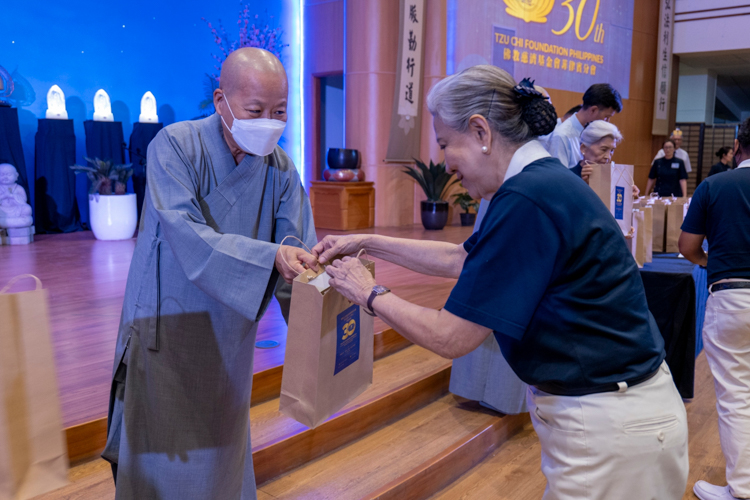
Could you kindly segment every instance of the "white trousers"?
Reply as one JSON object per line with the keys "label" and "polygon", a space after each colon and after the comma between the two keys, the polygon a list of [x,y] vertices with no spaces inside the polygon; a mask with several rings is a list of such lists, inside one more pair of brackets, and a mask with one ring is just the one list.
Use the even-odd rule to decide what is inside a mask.
{"label": "white trousers", "polygon": [[739,498],[750,498],[750,289],[731,289],[712,293],[708,298],[703,332],[705,352],[715,383],[720,440],[723,453],[726,460],[726,478],[732,494]]}
{"label": "white trousers", "polygon": [[528,392],[528,405],[534,428],[538,435],[542,450],[542,471],[548,481],[543,500],[605,500],[680,500],[686,488],[688,472],[688,436],[686,410],[665,362],[654,377],[623,392],[609,392],[576,397],[550,395],[531,386]]}

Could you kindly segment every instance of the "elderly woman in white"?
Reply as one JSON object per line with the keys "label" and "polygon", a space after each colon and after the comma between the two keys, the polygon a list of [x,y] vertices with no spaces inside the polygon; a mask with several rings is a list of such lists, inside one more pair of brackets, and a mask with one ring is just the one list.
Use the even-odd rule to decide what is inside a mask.
{"label": "elderly woman in white", "polygon": [[[580,148],[583,159],[574,167],[571,170],[588,183],[592,171],[595,164],[605,165],[611,163],[616,148],[623,139],[623,137],[618,128],[612,123],[602,120],[597,120],[588,124],[581,134]],[[638,187],[634,184],[633,187],[633,197],[637,198],[640,192]]]}

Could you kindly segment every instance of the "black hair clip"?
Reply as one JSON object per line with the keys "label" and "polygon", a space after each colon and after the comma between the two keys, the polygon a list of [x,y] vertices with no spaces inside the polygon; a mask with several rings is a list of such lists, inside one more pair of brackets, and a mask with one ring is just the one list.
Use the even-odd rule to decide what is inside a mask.
{"label": "black hair clip", "polygon": [[534,82],[528,78],[524,78],[520,83],[513,88],[513,92],[516,100],[520,102],[526,102],[537,99],[549,99],[534,88]]}

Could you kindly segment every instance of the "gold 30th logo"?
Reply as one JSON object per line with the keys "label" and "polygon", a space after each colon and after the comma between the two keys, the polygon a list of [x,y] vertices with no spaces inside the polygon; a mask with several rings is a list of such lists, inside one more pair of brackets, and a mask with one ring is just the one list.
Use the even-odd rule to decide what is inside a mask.
{"label": "gold 30th logo", "polygon": [[526,22],[546,23],[547,19],[546,17],[551,11],[554,6],[554,0],[503,0],[507,6],[506,11],[511,16],[522,19]]}
{"label": "gold 30th logo", "polygon": [[[571,3],[575,0],[563,0],[559,7],[567,9],[568,19],[564,26],[559,30],[552,30],[553,34],[560,36],[566,34],[574,25],[576,37],[582,41],[587,39],[595,28],[601,0],[596,0],[592,19],[586,32],[582,34],[582,23],[585,30],[584,11],[588,0],[579,0],[576,10]],[[504,0],[507,7],[505,13],[528,22],[546,23],[548,15],[554,7],[555,0]],[[599,44],[604,42],[604,26],[601,22],[596,28],[594,41]]]}
{"label": "gold 30th logo", "polygon": [[344,335],[343,334],[342,341],[346,339],[352,335],[355,332],[356,328],[356,320],[352,319],[342,327]]}

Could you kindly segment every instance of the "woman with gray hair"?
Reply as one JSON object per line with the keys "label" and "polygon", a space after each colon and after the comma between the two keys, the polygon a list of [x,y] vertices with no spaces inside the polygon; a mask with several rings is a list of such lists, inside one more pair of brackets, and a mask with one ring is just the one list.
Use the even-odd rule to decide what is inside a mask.
{"label": "woman with gray hair", "polygon": [[615,125],[603,120],[597,120],[590,123],[581,133],[580,148],[583,158],[580,163],[571,169],[571,170],[588,183],[589,178],[593,170],[592,164],[606,164],[610,163],[616,147],[623,137]]}
{"label": "woman with gray hair", "polygon": [[[571,170],[588,184],[590,176],[593,171],[593,166],[597,164],[604,165],[611,163],[616,147],[624,139],[618,128],[612,123],[602,120],[597,120],[590,123],[586,126],[581,134],[580,149],[583,159],[575,166]],[[633,188],[633,195],[634,199],[638,197],[640,193],[639,189],[634,183]]]}
{"label": "woman with gray hair", "polygon": [[429,93],[427,103],[448,170],[455,173],[472,196],[492,200],[480,229],[462,244],[392,238],[376,235],[328,236],[312,249],[322,265],[337,255],[351,255],[364,248],[370,254],[422,273],[459,279],[442,310],[421,307],[401,299],[373,279],[357,258],[346,257],[327,266],[331,286],[368,313],[377,316],[409,340],[450,359],[468,354],[492,334],[513,371],[530,386],[527,397],[531,418],[542,447],[542,469],[548,481],[544,499],[680,499],[685,489],[688,469],[686,411],[666,365],[663,339],[648,308],[641,278],[616,222],[597,195],[548,152],[535,138],[550,132],[555,122],[555,112],[547,100],[524,81],[518,86],[508,73],[494,66],[475,66],[438,82]]}

